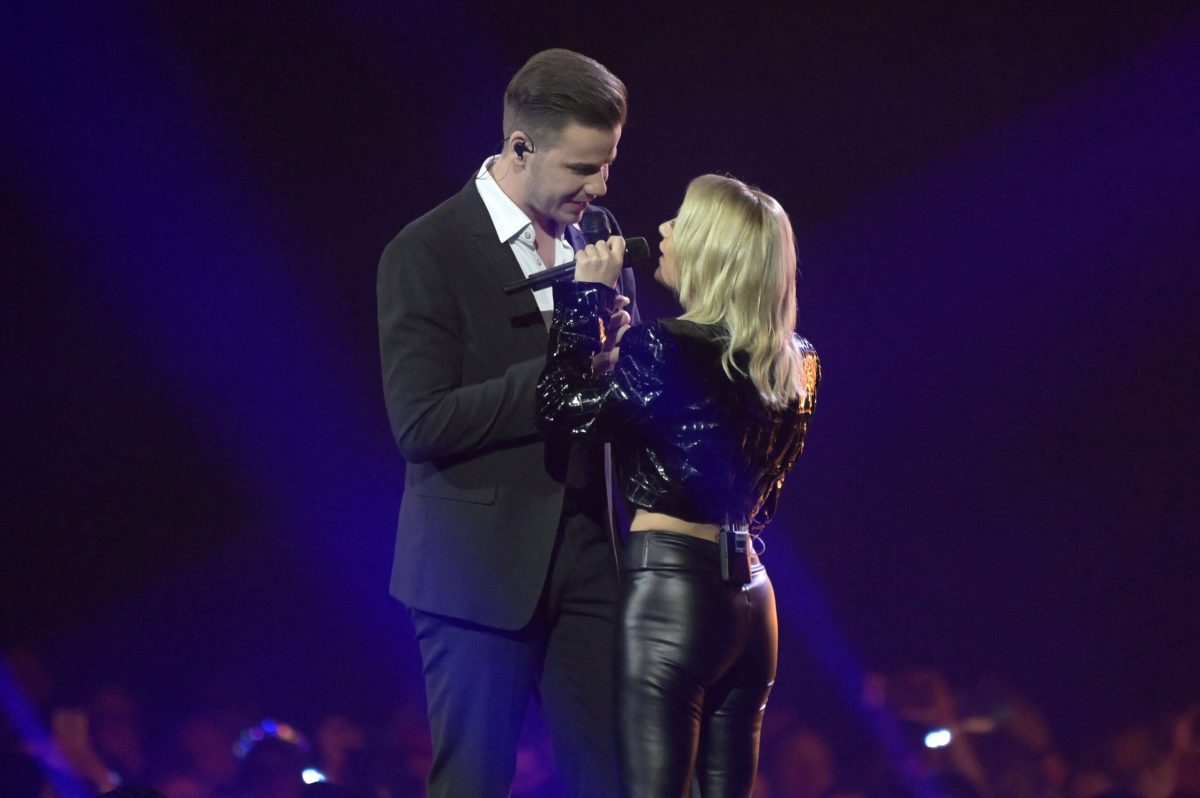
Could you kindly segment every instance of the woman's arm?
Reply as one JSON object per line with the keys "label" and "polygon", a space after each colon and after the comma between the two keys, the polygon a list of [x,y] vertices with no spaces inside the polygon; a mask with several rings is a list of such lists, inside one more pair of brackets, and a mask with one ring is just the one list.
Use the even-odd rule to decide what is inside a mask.
{"label": "woman's arm", "polygon": [[[605,325],[619,312],[619,298],[615,291],[600,283],[568,282],[554,285],[555,306],[546,365],[538,382],[536,419],[539,430],[548,436],[571,437],[595,434],[608,438],[614,428],[632,421],[646,410],[662,392],[661,345],[656,328],[621,326],[615,335],[609,335]],[[613,364],[603,357],[606,338],[622,341],[619,353],[612,349]]]}

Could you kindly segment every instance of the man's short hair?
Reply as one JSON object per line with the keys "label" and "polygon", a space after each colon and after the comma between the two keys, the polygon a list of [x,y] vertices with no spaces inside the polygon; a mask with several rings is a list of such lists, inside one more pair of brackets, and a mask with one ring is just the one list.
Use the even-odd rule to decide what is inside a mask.
{"label": "man's short hair", "polygon": [[553,147],[559,135],[570,123],[608,131],[625,122],[627,93],[624,84],[605,67],[593,59],[569,50],[557,48],[537,53],[514,75],[505,92],[503,122],[503,130],[506,140],[516,130],[522,130],[530,136],[536,146]]}

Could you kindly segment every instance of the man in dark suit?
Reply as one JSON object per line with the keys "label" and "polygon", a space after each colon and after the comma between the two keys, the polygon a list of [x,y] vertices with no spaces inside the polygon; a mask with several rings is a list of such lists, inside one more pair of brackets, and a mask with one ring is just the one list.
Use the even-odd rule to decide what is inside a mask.
{"label": "man in dark suit", "polygon": [[[560,771],[576,796],[618,795],[611,713],[611,650],[617,583],[615,544],[608,525],[603,452],[595,446],[548,444],[534,430],[535,386],[545,361],[551,290],[506,295],[503,286],[546,267],[568,262],[583,244],[576,226],[593,201],[604,195],[625,117],[625,85],[594,60],[567,50],[548,50],[534,56],[512,79],[505,94],[504,146],[459,193],[408,226],[386,247],[378,272],[378,312],[385,397],[394,437],[407,462],[390,590],[411,612],[423,662],[434,750],[428,795],[468,798],[509,795],[517,741],[529,694],[538,696],[549,726]],[[625,273],[617,291],[633,299],[632,274]]]}

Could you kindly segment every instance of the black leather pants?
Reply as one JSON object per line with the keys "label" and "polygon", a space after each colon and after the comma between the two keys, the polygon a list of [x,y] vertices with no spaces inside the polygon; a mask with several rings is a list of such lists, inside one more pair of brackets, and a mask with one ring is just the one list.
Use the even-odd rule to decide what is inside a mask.
{"label": "black leather pants", "polygon": [[754,559],[751,582],[744,586],[722,583],[717,544],[689,536],[665,532],[633,532],[622,555],[615,666],[620,772],[625,798],[686,798],[695,773],[704,798],[750,795],[757,765],[762,714],[775,677],[778,639],[774,593],[764,568]]}

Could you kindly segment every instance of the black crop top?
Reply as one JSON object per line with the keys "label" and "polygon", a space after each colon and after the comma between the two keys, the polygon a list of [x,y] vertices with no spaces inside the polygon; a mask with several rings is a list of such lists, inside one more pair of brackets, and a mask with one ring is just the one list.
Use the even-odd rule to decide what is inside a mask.
{"label": "black crop top", "polygon": [[769,522],[786,474],[801,453],[819,382],[819,362],[815,350],[801,338],[806,385],[804,395],[782,408],[769,407],[748,377],[735,371],[731,381],[721,366],[723,328],[674,319],[629,328],[621,340],[619,358],[609,374],[594,373],[591,358],[601,347],[601,330],[610,313],[617,293],[598,283],[562,282],[554,284],[554,312],[547,363],[537,386],[537,422],[540,430],[549,437],[598,436],[611,442],[625,499],[633,506],[699,523],[721,523],[726,519],[747,521],[758,530]]}

